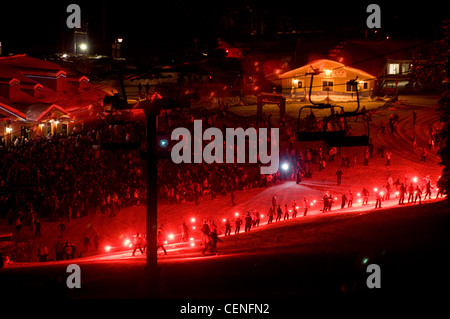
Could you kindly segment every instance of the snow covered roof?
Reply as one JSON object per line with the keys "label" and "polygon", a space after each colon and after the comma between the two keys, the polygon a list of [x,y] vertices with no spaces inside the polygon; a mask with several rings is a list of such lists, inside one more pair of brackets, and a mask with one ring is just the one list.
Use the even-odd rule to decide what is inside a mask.
{"label": "snow covered roof", "polygon": [[299,77],[303,77],[306,73],[310,72],[314,69],[318,69],[318,70],[322,71],[326,69],[330,70],[334,72],[347,71],[358,74],[358,76],[361,76],[361,80],[366,79],[374,79],[375,77],[373,75],[361,70],[347,66],[342,63],[337,62],[332,60],[324,59],[318,59],[311,62],[303,66],[293,70],[284,73],[279,76],[280,79],[286,78]]}

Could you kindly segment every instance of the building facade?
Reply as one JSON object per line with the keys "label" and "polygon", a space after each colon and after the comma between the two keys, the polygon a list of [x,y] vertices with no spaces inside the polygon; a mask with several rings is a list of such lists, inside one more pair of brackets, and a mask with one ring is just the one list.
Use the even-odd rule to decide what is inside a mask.
{"label": "building facade", "polygon": [[17,138],[31,138],[37,135],[49,136],[59,133],[66,134],[72,133],[73,129],[78,126],[81,128],[86,120],[96,117],[97,113],[103,111],[103,99],[109,92],[90,83],[87,77],[74,74],[64,69],[57,64],[23,55],[19,55],[0,57],[0,140],[4,143],[11,142]]}
{"label": "building facade", "polygon": [[332,100],[350,100],[356,98],[356,89],[354,85],[350,85],[352,80],[356,80],[360,97],[372,97],[376,83],[376,77],[368,73],[358,69],[350,67],[336,61],[325,59],[320,59],[311,62],[299,68],[287,72],[280,75],[283,95],[287,98],[298,99],[303,99],[308,97],[311,85],[311,73],[315,73],[313,80],[311,93],[312,99],[321,99],[328,98]]}

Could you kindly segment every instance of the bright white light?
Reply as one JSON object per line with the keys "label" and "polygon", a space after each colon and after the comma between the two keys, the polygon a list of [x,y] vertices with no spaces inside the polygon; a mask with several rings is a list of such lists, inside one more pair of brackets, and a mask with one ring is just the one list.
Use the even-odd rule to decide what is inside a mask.
{"label": "bright white light", "polygon": [[412,179],[414,183],[417,183],[418,179],[417,177],[413,177],[413,179]]}
{"label": "bright white light", "polygon": [[191,219],[192,224],[193,223],[197,220],[193,217]]}
{"label": "bright white light", "polygon": [[174,237],[174,235],[173,234],[170,234],[169,233],[168,238],[172,240]]}
{"label": "bright white light", "polygon": [[238,211],[237,213],[236,211],[235,216],[238,217],[239,215]]}
{"label": "bright white light", "polygon": [[285,163],[282,164],[281,168],[285,171],[287,171],[289,168],[289,164],[285,162]]}
{"label": "bright white light", "polygon": [[119,43],[120,43],[124,40],[122,38],[118,38],[117,41]]}
{"label": "bright white light", "polygon": [[80,48],[82,51],[86,51],[87,49],[87,44],[83,43],[81,45],[80,43]]}
{"label": "bright white light", "polygon": [[105,248],[105,252],[109,252],[111,250],[111,246],[107,245],[108,246],[105,246],[104,250]]}

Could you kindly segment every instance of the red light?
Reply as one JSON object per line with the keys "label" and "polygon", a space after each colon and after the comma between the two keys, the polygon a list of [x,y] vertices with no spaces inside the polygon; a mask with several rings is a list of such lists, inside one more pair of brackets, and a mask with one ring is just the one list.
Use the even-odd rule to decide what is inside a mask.
{"label": "red light", "polygon": [[197,220],[193,217],[191,219],[192,224],[193,223]]}
{"label": "red light", "polygon": [[105,246],[104,250],[105,248],[105,252],[109,252],[111,250],[111,246],[107,245],[108,246]]}
{"label": "red light", "polygon": [[413,177],[413,179],[412,179],[414,183],[417,183],[418,179],[417,177]]}
{"label": "red light", "polygon": [[236,211],[235,216],[238,217],[239,215],[238,211],[237,213]]}
{"label": "red light", "polygon": [[222,221],[225,222],[226,222],[226,219],[224,217]]}
{"label": "red light", "polygon": [[362,195],[359,193],[357,193],[358,198],[360,196]]}
{"label": "red light", "polygon": [[374,188],[374,192],[377,192],[378,190],[378,188]]}
{"label": "red light", "polygon": [[174,235],[173,234],[169,234],[168,237],[168,238],[172,240],[173,238],[174,240]]}
{"label": "red light", "polygon": [[130,245],[131,243],[132,242],[128,239],[127,238],[124,242],[124,246],[126,247]]}

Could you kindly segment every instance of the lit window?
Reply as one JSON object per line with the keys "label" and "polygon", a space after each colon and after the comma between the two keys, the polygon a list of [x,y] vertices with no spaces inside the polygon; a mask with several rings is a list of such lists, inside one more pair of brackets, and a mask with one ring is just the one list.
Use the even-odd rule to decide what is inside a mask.
{"label": "lit window", "polygon": [[331,81],[322,81],[323,87],[323,91],[333,91],[333,82]]}
{"label": "lit window", "polygon": [[404,74],[408,74],[410,71],[410,64],[408,63],[402,63],[401,66],[401,73]]}
{"label": "lit window", "polygon": [[390,63],[388,66],[388,74],[392,75],[399,74],[399,63]]}

